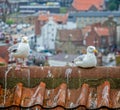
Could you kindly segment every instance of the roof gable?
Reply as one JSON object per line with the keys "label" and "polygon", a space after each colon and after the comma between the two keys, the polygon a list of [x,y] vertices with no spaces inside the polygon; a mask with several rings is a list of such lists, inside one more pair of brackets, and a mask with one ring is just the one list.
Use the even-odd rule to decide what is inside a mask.
{"label": "roof gable", "polygon": [[73,7],[78,11],[86,11],[90,9],[92,5],[93,6],[96,7],[97,10],[103,10],[104,6],[103,8],[104,4],[104,0],[74,0],[72,4]]}
{"label": "roof gable", "polygon": [[104,27],[100,27],[96,28],[97,27],[94,28],[96,32],[100,37],[103,36],[109,36],[110,35],[109,30],[108,28]]}
{"label": "roof gable", "polygon": [[54,21],[58,23],[66,23],[68,18],[68,14],[51,14],[47,13],[47,15],[45,12],[44,14],[40,14],[38,17],[39,22],[40,21],[44,21],[45,22],[49,20],[49,18],[53,18]]}
{"label": "roof gable", "polygon": [[81,29],[74,29],[70,30],[64,29],[66,30],[58,30],[59,38],[60,41],[68,41],[70,39],[72,41],[81,41],[82,39],[82,33]]}

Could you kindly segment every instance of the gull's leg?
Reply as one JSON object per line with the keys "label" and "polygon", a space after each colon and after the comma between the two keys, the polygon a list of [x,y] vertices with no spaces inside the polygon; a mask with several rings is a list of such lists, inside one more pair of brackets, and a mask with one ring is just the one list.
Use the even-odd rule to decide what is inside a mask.
{"label": "gull's leg", "polygon": [[24,57],[23,59],[23,63],[22,67],[27,67],[26,63],[26,59]]}
{"label": "gull's leg", "polygon": [[11,53],[9,55],[9,61],[7,62],[11,63],[15,63],[15,59]]}
{"label": "gull's leg", "polygon": [[21,68],[21,63],[20,65],[18,59],[16,59],[16,66],[15,70],[20,70]]}

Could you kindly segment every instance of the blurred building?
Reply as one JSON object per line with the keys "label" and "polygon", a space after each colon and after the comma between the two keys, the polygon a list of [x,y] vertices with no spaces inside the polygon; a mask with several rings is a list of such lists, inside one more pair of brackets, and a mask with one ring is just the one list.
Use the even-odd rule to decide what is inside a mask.
{"label": "blurred building", "polygon": [[100,22],[105,22],[103,21],[109,20],[107,19],[111,16],[113,16],[113,20],[118,24],[120,24],[120,12],[118,11],[111,11],[113,12],[109,11],[89,11],[85,12],[73,12],[69,13],[69,15],[68,20],[71,21],[76,22],[78,28],[81,28],[86,26],[89,25]]}
{"label": "blurred building", "polygon": [[117,26],[117,44],[119,51],[120,49],[120,26]]}
{"label": "blurred building", "polygon": [[41,28],[41,32],[40,39],[42,40],[38,40],[42,42],[37,42],[44,47],[45,47],[45,49],[51,50],[55,50],[55,42],[58,26],[57,28],[57,24],[58,23],[54,22],[53,18],[49,18],[48,22]]}
{"label": "blurred building", "polygon": [[39,13],[36,17],[35,22],[35,35],[38,36],[39,36],[41,32],[41,28],[47,21],[48,23],[49,18],[51,17],[54,21],[55,22],[62,25],[62,24],[66,24],[68,19],[68,14],[56,14],[44,11],[40,12]]}
{"label": "blurred building", "polygon": [[52,13],[59,13],[60,11],[60,6],[49,6],[37,4],[35,5],[20,5],[19,8],[19,12],[22,14],[32,14],[36,13],[40,11],[50,11]]}
{"label": "blurred building", "polygon": [[57,36],[56,39],[56,50],[62,52],[69,54],[78,54],[83,53],[79,50],[82,50],[83,46],[83,38],[81,29],[70,29],[72,30],[68,29],[70,30],[66,29],[62,29],[64,30],[58,30]]}
{"label": "blurred building", "polygon": [[72,7],[72,11],[101,11],[105,10],[105,4],[104,0],[73,0]]}

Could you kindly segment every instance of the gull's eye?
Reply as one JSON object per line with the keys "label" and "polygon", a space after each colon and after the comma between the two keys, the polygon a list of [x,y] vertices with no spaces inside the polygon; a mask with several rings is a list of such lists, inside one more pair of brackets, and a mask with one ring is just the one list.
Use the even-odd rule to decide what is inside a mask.
{"label": "gull's eye", "polygon": [[91,53],[95,50],[91,47],[89,49],[90,54]]}

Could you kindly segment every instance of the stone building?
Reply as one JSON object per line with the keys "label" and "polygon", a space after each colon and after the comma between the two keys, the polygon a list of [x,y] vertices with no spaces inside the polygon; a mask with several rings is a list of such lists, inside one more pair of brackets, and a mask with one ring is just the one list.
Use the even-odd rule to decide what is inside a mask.
{"label": "stone building", "polygon": [[73,12],[69,13],[68,21],[69,19],[69,21],[73,21],[76,22],[78,28],[82,28],[88,25],[90,25],[96,23],[101,22],[101,23],[107,20],[109,20],[107,19],[111,16],[113,16],[113,20],[118,24],[120,24],[120,12],[118,11],[111,11],[113,12],[109,11],[89,11],[85,12]]}
{"label": "stone building", "polygon": [[82,31],[79,29],[75,29],[69,30],[66,29],[62,30],[58,30],[57,36],[56,39],[56,50],[59,51],[69,54],[79,54],[83,51],[80,50],[82,50],[84,46],[83,45],[83,40]]}

